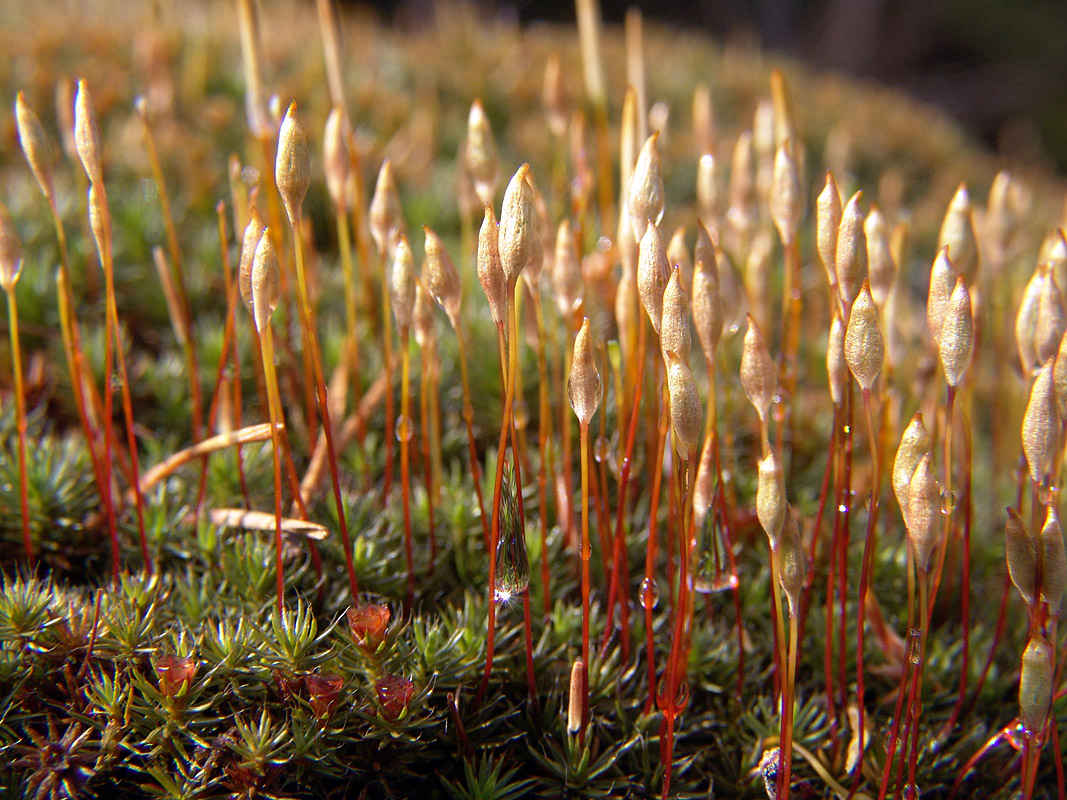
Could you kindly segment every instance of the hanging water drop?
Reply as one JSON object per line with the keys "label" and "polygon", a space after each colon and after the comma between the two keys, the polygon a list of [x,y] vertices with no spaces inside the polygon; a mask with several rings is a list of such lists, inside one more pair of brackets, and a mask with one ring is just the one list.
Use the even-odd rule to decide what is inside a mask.
{"label": "hanging water drop", "polygon": [[675,688],[673,702],[669,694],[668,677],[665,671],[657,685],[656,705],[662,711],[672,710],[676,714],[681,713],[688,705],[690,694],[688,681],[684,675],[678,676],[678,684]]}
{"label": "hanging water drop", "polygon": [[496,580],[495,597],[498,602],[504,602],[524,592],[529,585],[529,563],[524,530],[519,520],[517,490],[514,486],[511,469],[507,467],[501,489],[501,503],[499,524],[500,536],[496,554]]}
{"label": "hanging water drop", "polygon": [[711,593],[716,593],[726,591],[732,591],[738,588],[739,584],[738,576],[734,573],[729,573],[724,571],[720,574],[719,579],[714,582],[711,587]]}
{"label": "hanging water drop", "polygon": [[395,435],[398,442],[402,442],[410,441],[413,435],[414,427],[412,420],[407,415],[397,415],[395,423]]}
{"label": "hanging water drop", "polygon": [[655,580],[646,578],[642,582],[640,587],[639,600],[642,607],[646,609],[653,609],[657,606],[659,599],[659,590]]}
{"label": "hanging water drop", "polygon": [[696,592],[704,594],[711,593],[713,584],[721,571],[721,563],[717,565],[713,553],[708,549],[703,549],[698,558],[693,581],[693,587]]}
{"label": "hanging water drop", "polygon": [[908,656],[912,664],[919,665],[921,661],[921,630],[912,627],[909,635]]}
{"label": "hanging water drop", "polygon": [[616,479],[620,478],[621,470],[620,459],[624,460],[617,442],[617,437],[612,437],[612,444],[608,449],[607,461],[609,470]]}
{"label": "hanging water drop", "polygon": [[1016,725],[1008,727],[1005,731],[1005,735],[1004,739],[1017,751],[1023,750],[1027,739],[1027,732],[1025,727],[1021,723]]}
{"label": "hanging water drop", "polygon": [[605,437],[600,436],[595,440],[593,452],[596,463],[601,463],[608,457],[609,449],[609,442]]}
{"label": "hanging water drop", "polygon": [[941,498],[941,512],[945,515],[949,515],[953,513],[956,503],[956,493],[947,491],[942,491]]}
{"label": "hanging water drop", "polygon": [[524,430],[528,426],[529,418],[529,414],[527,405],[524,398],[516,397],[513,402],[513,419],[517,430]]}

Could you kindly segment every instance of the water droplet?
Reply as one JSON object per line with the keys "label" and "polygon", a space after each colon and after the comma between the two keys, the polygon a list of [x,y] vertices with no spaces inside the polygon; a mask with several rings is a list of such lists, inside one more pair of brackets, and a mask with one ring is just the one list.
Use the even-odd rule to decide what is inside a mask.
{"label": "water droplet", "polygon": [[908,656],[912,664],[916,665],[920,664],[921,658],[921,631],[915,628],[911,628],[909,636]]}
{"label": "water droplet", "polygon": [[[728,571],[725,567],[721,556],[717,559],[715,553],[710,544],[705,544],[706,549],[701,553],[695,576],[692,582],[693,589],[697,592],[704,594],[714,594],[735,589],[740,584],[737,575]],[[714,536],[714,531],[709,531],[708,535]]]}
{"label": "water droplet", "polygon": [[513,402],[513,417],[515,426],[519,430],[523,430],[527,427],[529,420],[528,406],[523,398],[516,397]]}
{"label": "water droplet", "polygon": [[502,501],[500,511],[500,537],[496,554],[496,578],[495,597],[498,602],[504,602],[511,598],[524,592],[529,585],[529,562],[525,538],[525,531],[519,523],[516,492],[512,473],[509,467],[505,472],[501,493]]}
{"label": "water droplet", "polygon": [[729,330],[729,334],[733,335],[739,331],[740,327],[739,323],[735,322],[730,325]]}
{"label": "water droplet", "polygon": [[903,796],[906,800],[918,800],[921,796],[919,788],[914,784],[907,784],[904,789]]}
{"label": "water droplet", "polygon": [[872,507],[873,493],[868,493],[864,500],[864,507],[869,513]]}
{"label": "water droplet", "polygon": [[842,430],[845,435],[850,435],[851,433],[851,426],[849,425],[844,425]]}
{"label": "water droplet", "polygon": [[673,705],[671,701],[666,672],[658,683],[656,701],[657,706],[662,712],[672,708],[675,714],[680,713],[688,706],[690,694],[688,681],[684,675],[678,676],[678,684],[675,688]]}
{"label": "water droplet", "polygon": [[[887,756],[889,752],[889,746],[891,735],[891,727],[886,726],[881,729],[881,740],[882,750]],[[902,746],[902,737],[898,736],[894,744],[895,752],[899,753]]]}
{"label": "water droplet", "polygon": [[848,506],[845,504],[839,504],[839,505],[837,509],[839,513],[843,514],[848,512],[849,510]]}
{"label": "water droplet", "polygon": [[402,415],[398,415],[395,422],[395,434],[397,441],[401,442],[410,441],[413,435],[414,427],[412,420],[408,416]]}
{"label": "water droplet", "polygon": [[617,438],[613,436],[611,445],[609,447],[607,457],[609,470],[615,478],[619,478],[621,473],[620,470],[620,455]]}
{"label": "water droplet", "polygon": [[948,515],[952,514],[956,504],[957,498],[954,492],[943,491],[941,495],[941,510],[942,514]]}
{"label": "water droplet", "polygon": [[659,599],[659,591],[658,586],[655,580],[646,578],[642,582],[640,587],[639,600],[642,607],[646,609],[653,609],[657,606]]}
{"label": "water droplet", "polygon": [[702,585],[699,583],[695,583],[695,590],[702,593],[713,594],[728,591],[732,591],[739,586],[739,580],[737,575],[723,570],[717,577],[713,577],[711,581]]}
{"label": "water droplet", "polygon": [[1024,747],[1026,742],[1027,734],[1026,728],[1021,723],[1006,729],[1004,739],[1017,751],[1021,751]]}
{"label": "water droplet", "polygon": [[593,452],[596,463],[601,463],[608,457],[609,451],[609,442],[605,437],[600,436],[595,440]]}

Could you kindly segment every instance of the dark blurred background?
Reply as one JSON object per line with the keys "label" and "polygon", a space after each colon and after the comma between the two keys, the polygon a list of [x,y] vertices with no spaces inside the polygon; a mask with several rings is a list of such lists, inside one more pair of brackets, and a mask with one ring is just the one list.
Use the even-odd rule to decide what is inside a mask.
{"label": "dark blurred background", "polygon": [[[723,42],[741,40],[793,57],[819,68],[837,70],[905,90],[919,100],[943,108],[995,153],[1029,162],[1043,162],[1067,176],[1067,3],[1062,0],[685,0],[638,0],[631,2],[601,1],[602,15],[607,22],[621,23],[628,7],[639,7],[647,19],[705,32]],[[485,13],[516,18],[523,24],[545,21],[574,23],[574,0],[484,0],[476,3]],[[400,3],[377,1],[379,12],[396,22],[417,25],[432,18],[433,0],[404,0]]]}

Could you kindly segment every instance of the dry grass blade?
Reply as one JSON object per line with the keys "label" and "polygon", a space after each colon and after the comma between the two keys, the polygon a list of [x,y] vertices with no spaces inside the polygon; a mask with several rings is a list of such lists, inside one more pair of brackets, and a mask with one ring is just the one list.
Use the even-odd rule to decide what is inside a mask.
{"label": "dry grass blade", "polygon": [[[272,513],[239,509],[223,509],[207,509],[207,517],[214,525],[257,531],[274,531],[276,527],[276,516]],[[282,518],[280,523],[282,532],[318,541],[326,539],[329,532],[325,526],[312,522],[298,519]]]}
{"label": "dry grass blade", "polygon": [[[258,442],[271,440],[271,423],[263,423],[246,427],[211,437],[171,455],[166,459],[145,472],[141,477],[140,485],[142,494],[146,494],[159,482],[166,479],[182,466],[202,456],[228,448]],[[133,493],[131,489],[126,496],[128,504],[133,502]],[[279,430],[284,426],[280,422]]]}

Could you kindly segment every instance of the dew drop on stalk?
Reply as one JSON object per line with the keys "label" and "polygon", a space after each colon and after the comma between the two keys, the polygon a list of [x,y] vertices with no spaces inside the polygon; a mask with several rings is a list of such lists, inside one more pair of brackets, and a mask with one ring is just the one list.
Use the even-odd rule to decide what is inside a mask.
{"label": "dew drop on stalk", "polygon": [[[705,550],[701,553],[693,583],[694,591],[704,594],[714,594],[735,589],[739,584],[738,577],[725,568],[722,557],[716,560],[715,553],[709,546],[705,545]],[[708,535],[715,535],[712,531]]]}
{"label": "dew drop on stalk", "polygon": [[498,602],[505,602],[514,597],[521,594],[527,589],[529,582],[529,563],[525,540],[520,527],[515,526],[514,530],[507,532],[508,535],[501,539],[497,551],[497,584],[494,597]]}
{"label": "dew drop on stalk", "polygon": [[712,592],[712,586],[721,571],[721,564],[716,565],[713,554],[710,550],[705,549],[699,556],[693,581],[693,587],[696,592],[704,594],[708,594]]}
{"label": "dew drop on stalk", "polygon": [[699,593],[708,594],[715,594],[733,590],[739,586],[738,576],[720,568],[719,575],[714,575],[712,570],[699,574],[694,582],[694,590]]}
{"label": "dew drop on stalk", "polygon": [[941,514],[948,515],[952,514],[957,500],[955,492],[949,492],[946,490],[941,493]]}
{"label": "dew drop on stalk", "polygon": [[497,602],[504,602],[524,592],[529,585],[529,563],[524,530],[519,520],[517,502],[517,491],[514,485],[513,476],[510,467],[506,469],[501,492],[500,525],[500,537],[496,554],[496,579],[495,598]]}
{"label": "dew drop on stalk", "polygon": [[621,475],[620,466],[620,461],[625,458],[621,454],[617,434],[612,436],[611,442],[608,447],[607,458],[607,463],[609,471],[617,478]]}
{"label": "dew drop on stalk", "polygon": [[903,796],[906,800],[919,800],[921,794],[916,784],[907,784],[904,789]]}
{"label": "dew drop on stalk", "polygon": [[921,662],[921,631],[916,628],[912,628],[909,635],[908,656],[912,664],[917,665]]}
{"label": "dew drop on stalk", "polygon": [[515,397],[513,404],[513,415],[514,423],[517,429],[522,430],[528,426],[529,418],[528,407],[524,399],[520,397]]}
{"label": "dew drop on stalk", "polygon": [[673,709],[668,693],[668,683],[666,670],[657,685],[656,705],[662,711],[673,710],[676,714],[681,712],[689,705],[690,693],[688,681],[684,675],[679,676],[679,683],[675,690],[675,696],[673,700]]}
{"label": "dew drop on stalk", "polygon": [[653,609],[657,606],[659,599],[659,591],[658,586],[655,580],[646,578],[642,582],[640,587],[639,600],[642,607],[646,609]]}
{"label": "dew drop on stalk", "polygon": [[716,593],[726,591],[734,591],[739,585],[739,577],[734,573],[723,572],[720,576],[718,580],[713,583],[711,589],[712,593]]}
{"label": "dew drop on stalk", "polygon": [[601,463],[608,457],[609,451],[609,443],[606,437],[598,436],[594,443],[593,455],[597,464]]}
{"label": "dew drop on stalk", "polygon": [[402,415],[398,415],[395,424],[395,434],[397,441],[401,442],[410,441],[413,435],[413,423],[409,416]]}
{"label": "dew drop on stalk", "polygon": [[1021,723],[1008,727],[1005,731],[1004,739],[1017,751],[1022,751],[1026,743],[1027,733],[1025,727]]}
{"label": "dew drop on stalk", "polygon": [[[882,730],[881,740],[883,753],[888,757],[891,737],[891,728],[887,724]],[[897,737],[894,746],[894,758],[902,752],[904,747],[903,737]]]}

